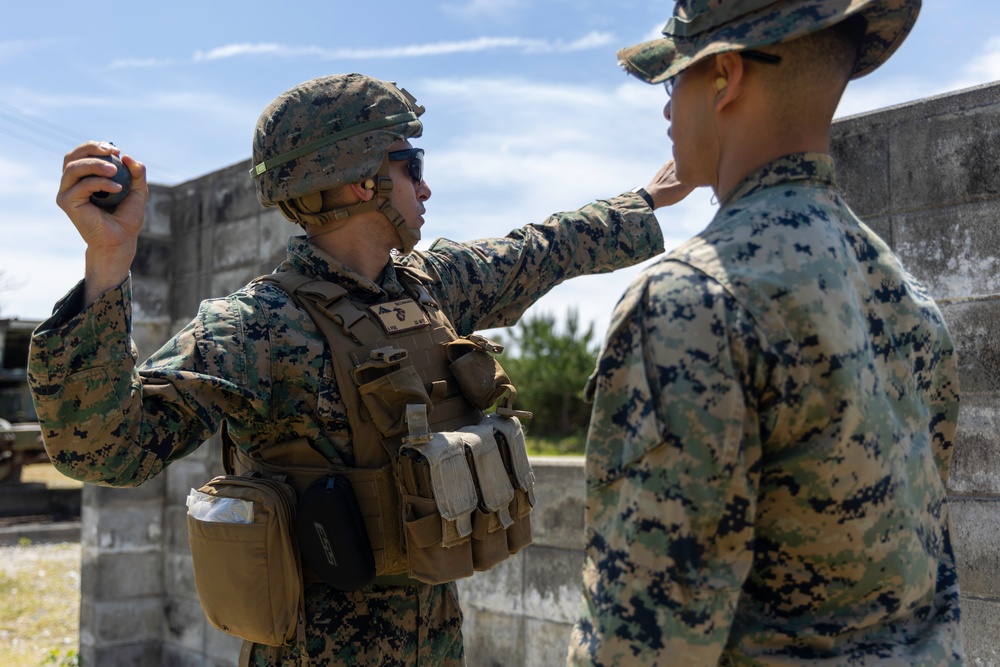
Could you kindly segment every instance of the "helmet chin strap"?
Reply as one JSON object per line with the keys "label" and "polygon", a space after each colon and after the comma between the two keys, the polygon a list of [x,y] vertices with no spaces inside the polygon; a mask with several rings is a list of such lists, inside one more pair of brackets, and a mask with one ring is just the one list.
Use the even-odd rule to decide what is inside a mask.
{"label": "helmet chin strap", "polygon": [[388,155],[385,155],[375,178],[375,194],[373,198],[347,207],[339,207],[320,213],[315,213],[303,210],[296,200],[281,201],[277,203],[285,217],[304,226],[330,225],[328,229],[309,235],[309,238],[315,238],[341,229],[350,217],[373,210],[381,212],[395,228],[400,242],[399,250],[404,254],[411,252],[420,238],[420,231],[408,228],[404,217],[390,204],[390,196],[393,186],[389,171]]}

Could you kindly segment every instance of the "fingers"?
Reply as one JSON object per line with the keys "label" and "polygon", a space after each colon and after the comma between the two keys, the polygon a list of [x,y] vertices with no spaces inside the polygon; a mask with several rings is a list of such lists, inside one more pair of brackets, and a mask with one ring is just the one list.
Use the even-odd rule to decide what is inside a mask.
{"label": "fingers", "polygon": [[693,190],[694,186],[684,184],[679,181],[676,171],[676,165],[672,159],[660,168],[646,189],[653,199],[655,208],[672,205],[682,200]]}
{"label": "fingers", "polygon": [[[90,195],[101,191],[111,193],[121,192],[122,186],[111,179],[116,174],[117,166],[100,157],[111,155],[119,156],[132,178],[132,190],[139,193],[144,205],[146,189],[145,166],[129,156],[121,154],[121,150],[107,142],[90,141],[76,147],[64,157],[62,174],[59,191],[56,198],[57,204],[68,214],[90,205]],[[131,191],[126,201],[133,195]]]}

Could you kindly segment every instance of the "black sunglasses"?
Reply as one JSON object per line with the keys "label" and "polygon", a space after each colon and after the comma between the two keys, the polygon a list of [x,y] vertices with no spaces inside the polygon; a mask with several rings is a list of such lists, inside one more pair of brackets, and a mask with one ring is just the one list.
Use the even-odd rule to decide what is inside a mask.
{"label": "black sunglasses", "polygon": [[411,148],[402,150],[389,152],[387,157],[391,161],[407,161],[407,172],[415,184],[419,184],[423,179],[423,166],[424,150],[420,148]]}
{"label": "black sunglasses", "polygon": [[[753,50],[738,51],[740,56],[748,60],[764,64],[771,64],[775,65],[780,63],[782,59],[781,56],[775,55]],[[664,86],[668,96],[672,97],[673,90],[678,74],[671,77],[664,81]]]}

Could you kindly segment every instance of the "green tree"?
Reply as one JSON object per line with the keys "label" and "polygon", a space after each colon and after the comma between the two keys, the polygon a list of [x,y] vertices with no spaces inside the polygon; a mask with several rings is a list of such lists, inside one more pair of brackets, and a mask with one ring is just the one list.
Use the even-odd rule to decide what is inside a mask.
{"label": "green tree", "polygon": [[583,391],[587,379],[594,369],[599,346],[592,343],[594,332],[592,322],[585,330],[581,328],[576,308],[567,312],[565,326],[559,329],[554,315],[545,313],[524,318],[513,328],[509,330],[509,339],[502,339],[508,350],[499,359],[518,391],[514,408],[531,411],[535,415],[527,424],[527,430],[534,437],[558,438],[577,437],[582,441],[586,436],[590,415],[590,405],[584,400]]}

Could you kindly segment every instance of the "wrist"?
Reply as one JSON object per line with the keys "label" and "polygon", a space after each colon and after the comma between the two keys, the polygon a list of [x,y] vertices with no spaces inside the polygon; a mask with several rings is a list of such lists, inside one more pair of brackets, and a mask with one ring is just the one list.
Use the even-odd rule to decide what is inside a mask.
{"label": "wrist", "polygon": [[639,186],[631,190],[632,193],[640,196],[646,203],[650,209],[655,209],[654,201],[652,197],[646,190],[644,187]]}

